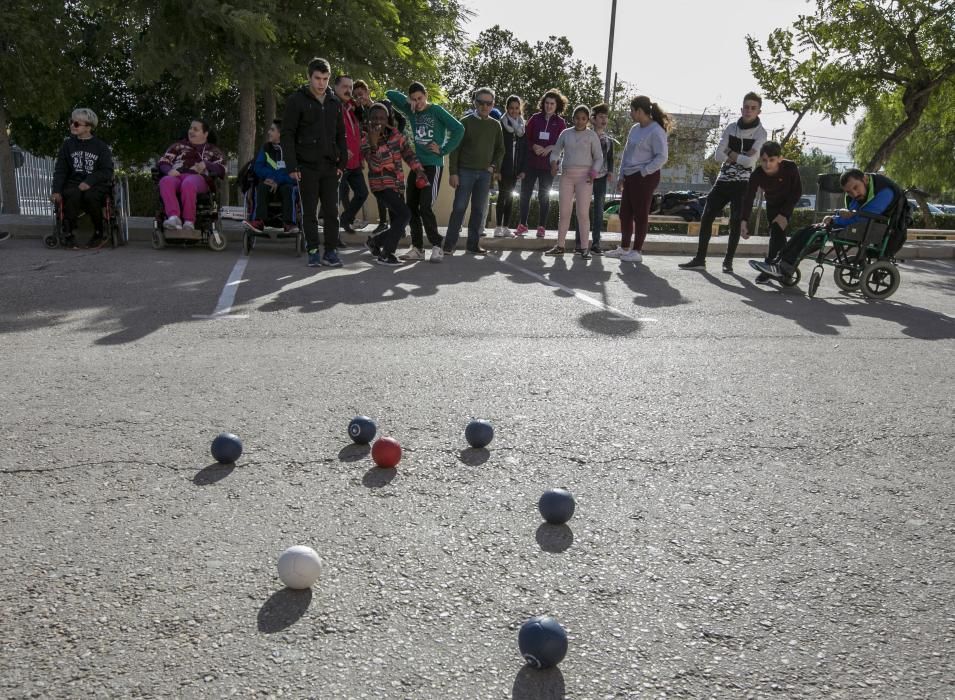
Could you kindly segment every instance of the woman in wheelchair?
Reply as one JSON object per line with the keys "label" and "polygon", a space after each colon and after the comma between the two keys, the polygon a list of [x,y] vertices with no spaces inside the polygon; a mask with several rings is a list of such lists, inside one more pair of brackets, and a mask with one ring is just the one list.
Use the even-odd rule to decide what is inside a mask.
{"label": "woman in wheelchair", "polygon": [[840,176],[840,185],[846,196],[846,208],[824,218],[821,225],[805,227],[793,235],[781,252],[777,260],[770,262],[751,261],[751,265],[757,270],[777,279],[789,278],[794,274],[800,260],[808,254],[818,249],[825,238],[827,229],[834,230],[844,229],[860,221],[864,213],[873,216],[887,216],[897,201],[904,196],[900,187],[889,178],[879,174],[865,173],[858,169],[849,169]]}
{"label": "woman in wheelchair", "polygon": [[98,125],[98,116],[89,108],[78,108],[72,111],[69,128],[71,135],[63,142],[56,159],[53,178],[51,200],[56,208],[63,208],[63,222],[60,234],[62,247],[76,249],[75,235],[78,218],[81,212],[87,212],[93,224],[93,234],[85,247],[90,248],[99,248],[108,240],[104,233],[103,207],[110,193],[114,170],[110,147],[91,133]]}
{"label": "woman in wheelchair", "polygon": [[195,228],[197,195],[212,191],[215,185],[215,178],[225,177],[225,155],[210,140],[210,127],[204,120],[192,120],[187,138],[172,144],[158,162],[157,167],[163,176],[159,182],[160,196],[162,200],[165,219],[162,225],[168,229],[180,229],[191,230]]}
{"label": "woman in wheelchair", "polygon": [[287,234],[299,233],[299,227],[295,224],[294,205],[293,199],[295,182],[287,171],[280,142],[281,136],[281,120],[274,120],[268,131],[267,140],[254,163],[255,187],[254,210],[250,212],[251,217],[243,222],[245,227],[256,233],[262,233],[269,218],[269,207],[270,197],[277,194],[281,201],[283,231]]}

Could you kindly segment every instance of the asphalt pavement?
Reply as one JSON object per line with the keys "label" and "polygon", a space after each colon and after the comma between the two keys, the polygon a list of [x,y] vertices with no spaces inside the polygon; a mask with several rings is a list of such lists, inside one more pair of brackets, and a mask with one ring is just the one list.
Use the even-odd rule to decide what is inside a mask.
{"label": "asphalt pavement", "polygon": [[[0,446],[0,697],[573,698],[947,698],[955,695],[953,378],[955,373],[955,262],[919,259],[901,265],[902,285],[890,301],[874,302],[841,292],[827,273],[814,300],[800,287],[757,286],[745,259],[724,275],[715,256],[706,272],[680,271],[681,256],[650,256],[640,265],[603,258],[554,260],[528,250],[385,269],[352,247],[341,270],[311,269],[286,245],[258,245],[250,257],[201,249],[152,250],[145,242],[114,250],[66,252],[15,239],[0,245],[0,362],[4,386]],[[570,633],[570,651],[558,670],[526,669],[516,647],[519,624],[537,613],[555,615]],[[345,428],[355,414],[368,414],[406,450],[396,471],[375,468],[366,448],[352,445]],[[324,573],[310,593],[284,590],[274,567],[280,552],[295,543],[312,546],[323,559]],[[577,512],[566,527],[543,525],[535,506],[550,486],[565,486],[577,496]],[[208,445],[222,429],[241,435],[246,452],[235,466],[214,465]],[[468,449],[462,431],[472,416],[491,420],[497,432],[487,451]]]}

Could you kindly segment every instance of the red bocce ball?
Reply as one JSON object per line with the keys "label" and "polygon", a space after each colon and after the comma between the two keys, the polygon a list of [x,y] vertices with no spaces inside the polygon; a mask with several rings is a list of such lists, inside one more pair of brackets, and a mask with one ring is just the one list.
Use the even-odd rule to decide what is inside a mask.
{"label": "red bocce ball", "polygon": [[394,468],[400,461],[402,454],[402,450],[400,445],[397,440],[389,437],[382,437],[373,444],[371,452],[372,457],[377,466],[383,468]]}

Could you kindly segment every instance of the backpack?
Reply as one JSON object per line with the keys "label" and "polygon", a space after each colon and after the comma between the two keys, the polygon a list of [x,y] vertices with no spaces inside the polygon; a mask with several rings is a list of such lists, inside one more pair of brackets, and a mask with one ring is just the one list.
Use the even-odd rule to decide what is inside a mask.
{"label": "backpack", "polygon": [[891,222],[892,230],[884,252],[887,257],[893,257],[905,244],[907,237],[907,231],[913,222],[913,215],[911,206],[904,194],[900,198],[900,202]]}

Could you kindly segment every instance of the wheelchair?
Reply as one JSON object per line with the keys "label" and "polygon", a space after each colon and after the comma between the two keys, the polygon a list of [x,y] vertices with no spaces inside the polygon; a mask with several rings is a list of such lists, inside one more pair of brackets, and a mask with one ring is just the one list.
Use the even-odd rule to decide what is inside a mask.
{"label": "wheelchair", "polygon": [[218,252],[225,250],[228,242],[223,230],[219,214],[218,193],[215,188],[205,193],[198,194],[196,204],[196,218],[194,230],[165,229],[164,222],[166,218],[164,207],[159,192],[159,182],[164,176],[155,165],[151,170],[151,175],[156,188],[156,214],[153,222],[152,245],[154,249],[162,249],[169,245],[179,245],[183,246],[206,245],[212,250]]}
{"label": "wheelchair", "polygon": [[[894,201],[885,215],[874,215],[867,212],[858,212],[860,220],[846,228],[833,230],[830,225],[817,225],[815,233],[807,242],[799,256],[795,273],[791,279],[799,279],[798,263],[805,259],[814,259],[815,265],[809,279],[807,293],[810,298],[815,296],[827,266],[832,267],[834,283],[842,290],[849,293],[860,292],[867,299],[887,299],[899,288],[901,278],[894,255],[904,241],[910,214],[906,191]],[[841,192],[838,182],[838,175],[820,175],[819,180],[819,192]]]}
{"label": "wheelchair", "polygon": [[[282,217],[282,203],[277,196],[270,197],[265,220],[265,230],[261,233],[245,229],[243,243],[243,252],[247,257],[254,249],[257,239],[280,240],[294,240],[294,253],[297,257],[303,255],[306,249],[305,233],[302,229],[302,207],[300,194],[298,186],[293,186],[292,190],[293,208],[293,223],[301,229],[296,233],[285,233]],[[256,178],[250,177],[243,192],[245,207],[246,218],[251,220],[256,212],[257,200],[257,188],[258,182]]]}
{"label": "wheelchair", "polygon": [[[124,177],[113,179],[104,199],[103,210],[104,234],[110,242],[110,248],[127,245],[129,239],[129,224],[130,212],[128,179]],[[65,240],[64,229],[64,210],[62,201],[53,205],[53,223],[52,232],[43,238],[44,245],[51,250],[63,245]],[[86,212],[81,212],[80,219],[84,216]]]}

